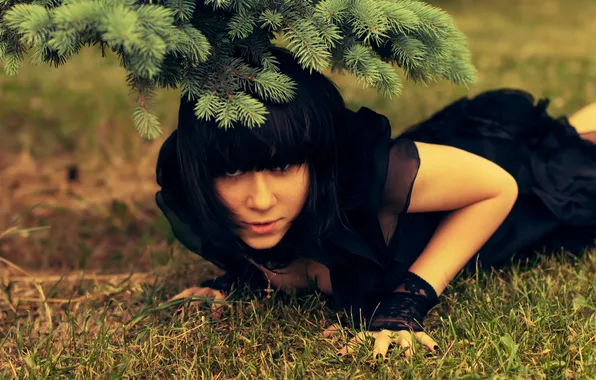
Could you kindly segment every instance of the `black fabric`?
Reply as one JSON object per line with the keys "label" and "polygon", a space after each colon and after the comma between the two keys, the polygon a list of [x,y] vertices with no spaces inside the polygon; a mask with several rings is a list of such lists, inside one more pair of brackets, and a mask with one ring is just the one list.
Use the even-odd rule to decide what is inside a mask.
{"label": "black fabric", "polygon": [[390,330],[394,331],[405,330],[411,330],[416,332],[424,330],[423,322],[426,315],[438,302],[438,297],[433,287],[426,281],[414,273],[408,271],[400,280],[396,289],[390,294],[384,297],[374,314],[368,329],[371,331]]}
{"label": "black fabric", "polygon": [[388,152],[391,134],[391,126],[389,120],[383,115],[377,113],[363,106],[356,112],[346,109],[344,117],[344,123],[335,130],[337,144],[339,197],[342,210],[347,211],[359,208],[377,208],[381,201],[388,167]]}
{"label": "black fabric", "polygon": [[393,140],[389,152],[389,161],[384,190],[383,191],[383,207],[395,210],[399,210],[399,213],[406,213],[409,206],[412,188],[420,166],[420,159],[417,147],[411,139],[401,137],[397,139]]}
{"label": "black fabric", "polygon": [[[461,98],[392,141],[389,123],[386,117],[364,107],[357,112],[347,111],[346,125],[338,129],[339,186],[340,200],[346,224],[335,231],[328,241],[323,242],[323,250],[311,257],[329,267],[335,308],[355,311],[360,308],[367,316],[378,303],[391,294],[407,271],[423,250],[447,212],[419,213],[406,213],[420,160],[414,141],[454,146],[484,157],[498,164],[514,176],[520,189],[519,197],[508,217],[467,266],[469,270],[507,264],[514,257],[523,257],[533,254],[542,247],[553,248],[563,247],[576,253],[596,246],[596,148],[594,144],[581,139],[565,118],[553,119],[546,113],[547,101],[535,102],[531,95],[522,91],[505,89],[483,93],[471,99]],[[208,241],[192,225],[192,220],[185,212],[182,194],[177,193],[178,182],[175,155],[167,154],[165,143],[158,164],[158,179],[163,190],[157,196],[157,202],[171,224],[176,237],[187,247],[235,276],[258,270],[248,263],[231,259],[223,253],[205,250]],[[391,202],[404,207],[388,247],[382,234],[377,214],[380,203],[389,199],[387,192],[392,194]],[[160,166],[167,167],[167,174]]]}

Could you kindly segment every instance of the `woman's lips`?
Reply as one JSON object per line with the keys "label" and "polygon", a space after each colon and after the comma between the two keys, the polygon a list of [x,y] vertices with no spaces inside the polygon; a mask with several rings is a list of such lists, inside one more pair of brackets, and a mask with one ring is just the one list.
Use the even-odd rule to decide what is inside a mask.
{"label": "woman's lips", "polygon": [[276,219],[275,221],[263,223],[246,223],[247,227],[254,233],[259,234],[265,234],[269,233],[275,228],[277,221]]}

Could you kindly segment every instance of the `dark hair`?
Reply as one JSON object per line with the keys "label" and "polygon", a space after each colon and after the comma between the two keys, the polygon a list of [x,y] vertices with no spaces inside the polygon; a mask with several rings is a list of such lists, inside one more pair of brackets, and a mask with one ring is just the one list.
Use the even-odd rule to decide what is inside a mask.
{"label": "dark hair", "polygon": [[[218,128],[215,121],[198,120],[194,113],[194,102],[182,99],[179,112],[177,151],[183,190],[200,227],[214,247],[225,248],[221,251],[237,251],[272,269],[287,266],[296,255],[309,255],[302,242],[319,242],[327,236],[340,219],[337,190],[337,164],[335,138],[336,125],[341,122],[345,109],[343,98],[334,84],[321,73],[304,71],[287,50],[274,47],[273,52],[279,63],[280,72],[292,78],[297,85],[295,98],[291,102],[283,104],[264,102],[269,113],[264,126],[253,128],[238,126],[228,129]],[[275,248],[254,252],[232,232],[237,226],[230,212],[222,203],[214,188],[213,179],[227,172],[271,169],[289,164],[304,164],[308,166],[310,182],[304,207],[281,242]]]}

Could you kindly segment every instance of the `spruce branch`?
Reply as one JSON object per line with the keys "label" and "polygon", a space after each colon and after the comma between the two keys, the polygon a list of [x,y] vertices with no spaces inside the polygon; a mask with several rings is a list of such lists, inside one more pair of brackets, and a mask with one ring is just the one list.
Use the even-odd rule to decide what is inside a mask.
{"label": "spruce branch", "polygon": [[221,108],[223,103],[217,95],[213,92],[211,93],[206,93],[199,97],[199,98],[195,105],[195,115],[201,119],[210,120],[216,117],[217,111]]}
{"label": "spruce branch", "polygon": [[263,12],[262,12],[259,18],[260,26],[261,28],[271,30],[271,31],[279,29],[281,27],[283,20],[283,16],[279,13],[271,9],[267,9]]}
{"label": "spruce branch", "polygon": [[166,0],[165,6],[173,11],[177,22],[181,22],[183,23],[190,22],[195,11],[196,3],[194,0]]}
{"label": "spruce branch", "polygon": [[137,96],[139,107],[133,111],[135,125],[142,136],[153,138],[161,133],[159,122],[151,112],[153,93],[160,88],[180,88],[182,96],[195,103],[195,113],[198,118],[214,120],[223,128],[238,126],[255,127],[265,123],[267,112],[262,101],[281,103],[291,101],[295,94],[295,82],[279,72],[278,63],[271,53],[272,41],[278,36],[301,65],[308,70],[344,69],[353,74],[360,83],[374,88],[387,97],[398,96],[403,84],[394,66],[400,67],[407,79],[423,83],[444,79],[463,85],[474,83],[476,76],[465,37],[447,13],[436,7],[417,0],[0,0],[0,62],[8,75],[16,75],[23,60],[29,53],[34,62],[60,66],[79,53],[84,46],[97,46],[103,51],[111,48],[127,73],[128,84]]}

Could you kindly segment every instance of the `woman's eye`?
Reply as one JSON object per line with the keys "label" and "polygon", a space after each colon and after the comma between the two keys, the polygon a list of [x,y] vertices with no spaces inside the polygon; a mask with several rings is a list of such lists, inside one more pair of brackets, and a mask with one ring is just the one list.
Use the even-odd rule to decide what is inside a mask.
{"label": "woman's eye", "polygon": [[241,175],[245,172],[239,171],[241,170],[237,170],[233,172],[226,172],[225,175],[227,177],[236,177]]}
{"label": "woman's eye", "polygon": [[287,165],[275,168],[276,171],[280,171],[284,172],[290,169],[292,166],[291,164],[287,164]]}

